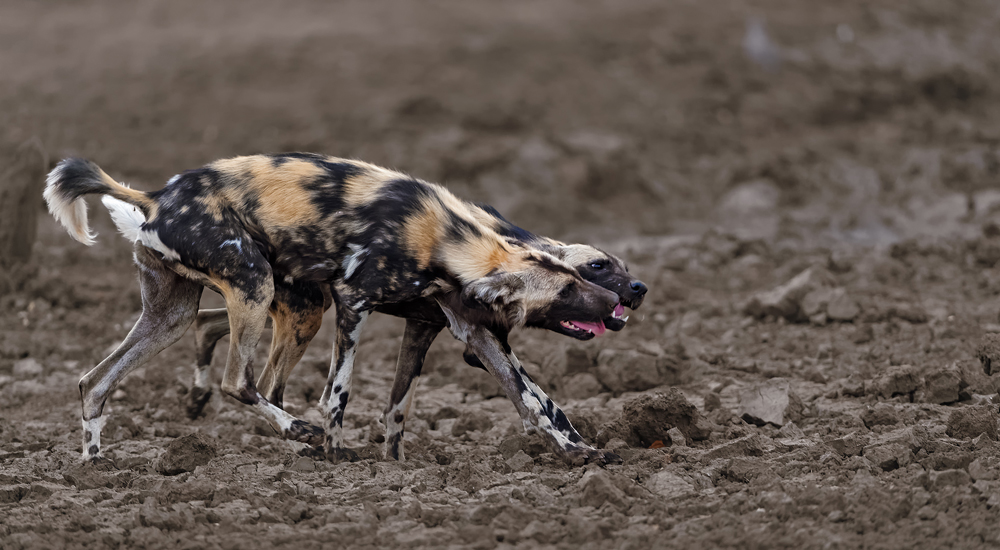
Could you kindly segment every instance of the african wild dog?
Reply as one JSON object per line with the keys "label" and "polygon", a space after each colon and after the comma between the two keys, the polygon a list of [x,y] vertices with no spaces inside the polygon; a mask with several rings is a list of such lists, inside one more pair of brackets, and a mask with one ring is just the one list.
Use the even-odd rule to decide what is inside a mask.
{"label": "african wild dog", "polygon": [[[574,266],[583,278],[619,294],[620,302],[613,313],[600,324],[585,328],[559,326],[559,331],[586,340],[607,328],[615,331],[623,329],[628,317],[622,317],[625,305],[634,310],[642,303],[647,287],[628,273],[627,266],[618,258],[591,246],[579,244],[570,245],[533,234],[510,223],[490,206],[476,204],[488,217],[481,217],[481,221],[508,239],[546,251]],[[386,458],[403,460],[402,439],[406,420],[409,415],[418,377],[428,348],[447,321],[437,304],[426,299],[376,308],[376,311],[406,318],[407,323],[397,362],[396,376],[386,412]],[[301,323],[294,342],[273,342],[269,364],[276,366],[271,371],[275,377],[261,378],[257,386],[269,401],[279,407],[283,406],[283,392],[289,375],[318,329],[324,309],[330,306],[330,299],[323,301],[293,294],[294,289],[286,289],[286,293],[276,293],[274,307],[281,307],[276,303],[283,300],[313,305],[314,311],[300,316]],[[187,413],[193,418],[200,416],[211,394],[209,374],[212,352],[218,340],[229,332],[226,309],[199,310],[195,324],[196,348],[195,383],[191,390]],[[463,357],[471,365],[486,368],[468,347]],[[559,423],[558,418],[549,418],[554,425]],[[531,379],[523,373],[527,383]]]}
{"label": "african wild dog", "polygon": [[[308,154],[297,153],[224,159],[174,177],[159,191],[144,193],[119,184],[89,160],[65,159],[50,173],[44,195],[53,214],[79,241],[92,245],[83,195],[102,194],[120,231],[134,241],[143,299],[143,313],[122,345],[81,379],[85,459],[100,459],[100,431],[104,402],[123,376],[178,339],[196,316],[199,296],[206,286],[222,294],[227,304],[232,342],[221,386],[224,393],[253,407],[285,438],[322,445],[328,457],[343,458],[342,419],[350,388],[356,344],[365,321],[372,310],[427,297],[437,303],[454,335],[468,344],[512,400],[526,427],[541,431],[555,452],[572,463],[618,459],[583,443],[562,414],[527,378],[506,343],[506,333],[519,326],[586,326],[612,314],[619,301],[618,295],[585,280],[568,264],[543,251],[515,245],[478,220],[470,205],[441,187],[366,163]],[[320,404],[328,421],[327,431],[295,418],[266,400],[257,390],[253,380],[252,357],[279,282],[284,285],[329,286],[337,315],[338,333],[333,362]],[[292,339],[294,309],[272,308],[277,342]]]}

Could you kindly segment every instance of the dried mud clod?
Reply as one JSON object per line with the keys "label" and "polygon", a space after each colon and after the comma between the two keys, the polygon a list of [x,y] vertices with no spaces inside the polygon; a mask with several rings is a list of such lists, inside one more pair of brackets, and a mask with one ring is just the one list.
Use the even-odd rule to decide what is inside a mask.
{"label": "dried mud clod", "polygon": [[624,404],[621,416],[616,420],[602,427],[597,436],[598,445],[604,447],[611,439],[620,438],[633,447],[649,447],[657,441],[672,441],[669,432],[673,428],[677,428],[684,437],[693,441],[700,441],[708,438],[712,429],[711,424],[694,405],[687,401],[683,394],[675,388],[671,388],[665,392],[656,392],[640,395]]}
{"label": "dried mud clod", "polygon": [[180,437],[170,442],[156,464],[156,470],[164,475],[176,475],[181,473],[194,471],[196,467],[206,464],[218,455],[216,447],[209,438],[201,434],[196,433]]}
{"label": "dried mud clod", "polygon": [[996,370],[1000,370],[1000,363],[996,363],[1000,358],[1000,334],[992,333],[988,333],[983,337],[981,342],[977,348],[976,353],[982,365],[985,374],[992,375]]}

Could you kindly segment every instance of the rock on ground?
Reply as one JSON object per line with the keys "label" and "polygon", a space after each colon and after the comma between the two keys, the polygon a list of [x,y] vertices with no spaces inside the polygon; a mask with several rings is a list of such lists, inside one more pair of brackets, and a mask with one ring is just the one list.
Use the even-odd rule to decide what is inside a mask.
{"label": "rock on ground", "polygon": [[948,416],[946,434],[957,439],[971,439],[985,433],[989,438],[995,441],[998,439],[998,415],[995,406],[970,406],[957,408]]}
{"label": "rock on ground", "polygon": [[811,293],[821,290],[831,291],[836,287],[834,277],[824,268],[820,266],[813,266],[803,271],[786,283],[771,290],[755,294],[744,307],[744,313],[758,318],[768,316],[779,317],[798,322],[809,320],[809,316],[803,308],[803,300]]}
{"label": "rock on ground", "polygon": [[773,378],[762,383],[750,386],[739,393],[739,416],[748,422],[762,426],[769,423],[780,427],[788,422],[799,421],[802,417],[803,405],[801,401],[790,389],[788,380],[783,378]]}

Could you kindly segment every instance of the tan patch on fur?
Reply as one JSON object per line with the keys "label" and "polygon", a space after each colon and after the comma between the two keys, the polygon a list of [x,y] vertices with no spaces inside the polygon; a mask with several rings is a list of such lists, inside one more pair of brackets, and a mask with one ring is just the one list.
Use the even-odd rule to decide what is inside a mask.
{"label": "tan patch on fur", "polygon": [[403,228],[403,243],[417,261],[419,269],[427,269],[444,234],[444,225],[445,213],[439,204],[435,201],[425,201],[422,208],[416,213],[407,218]]}
{"label": "tan patch on fur", "polygon": [[[288,159],[276,168],[271,157],[261,155],[220,160],[210,165],[226,180],[243,184],[224,188],[223,193],[230,202],[238,204],[249,194],[255,195],[260,200],[256,215],[265,227],[290,227],[311,225],[319,222],[320,215],[303,185],[323,175],[325,170],[311,162],[299,159]],[[213,206],[206,204],[206,209]]]}
{"label": "tan patch on fur", "polygon": [[382,188],[388,181],[407,177],[402,174],[370,164],[354,161],[347,161],[360,168],[360,173],[344,180],[343,194],[345,203],[351,207],[356,207],[371,203],[379,197]]}
{"label": "tan patch on fur", "polygon": [[571,245],[564,245],[560,246],[560,252],[562,260],[568,264],[575,267],[588,263],[594,260],[611,260],[606,254],[591,246],[582,244],[573,244]]}
{"label": "tan patch on fur", "polygon": [[516,271],[517,262],[513,252],[505,242],[494,235],[488,235],[483,237],[445,243],[442,247],[441,256],[451,272],[466,282],[483,277],[496,270],[507,271]]}

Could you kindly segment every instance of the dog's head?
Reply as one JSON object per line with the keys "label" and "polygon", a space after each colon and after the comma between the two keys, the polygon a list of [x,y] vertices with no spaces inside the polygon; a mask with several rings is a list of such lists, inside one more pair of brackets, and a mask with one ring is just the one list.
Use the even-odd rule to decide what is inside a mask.
{"label": "dog's head", "polygon": [[648,289],[644,283],[630,274],[624,262],[615,256],[589,245],[579,244],[553,246],[552,254],[574,267],[585,280],[616,293],[620,299],[611,315],[603,319],[604,327],[617,332],[625,327],[628,317],[623,315],[625,307],[635,310],[641,305]]}
{"label": "dog's head", "polygon": [[569,264],[545,252],[525,248],[514,251],[510,259],[494,272],[463,284],[461,295],[463,305],[469,309],[490,312],[505,329],[523,325],[551,330],[583,340],[589,339],[604,332],[605,326],[602,320],[613,316],[620,299],[616,293],[586,280]]}

